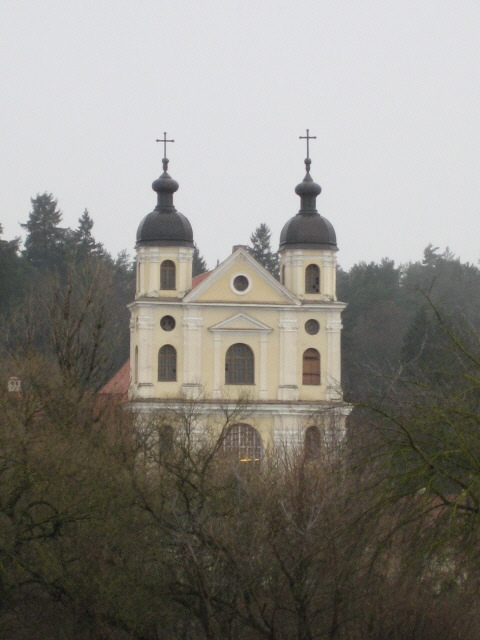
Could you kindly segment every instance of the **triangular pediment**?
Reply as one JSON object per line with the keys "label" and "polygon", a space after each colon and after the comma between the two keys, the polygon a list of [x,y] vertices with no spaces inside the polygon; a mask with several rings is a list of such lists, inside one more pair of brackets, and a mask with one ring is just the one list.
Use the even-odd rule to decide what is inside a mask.
{"label": "triangular pediment", "polygon": [[[258,304],[265,304],[300,305],[301,301],[281,284],[243,248],[238,248],[224,261],[218,267],[212,271],[195,287],[183,298],[184,302],[236,303],[241,305]],[[236,287],[237,277],[242,277],[246,286],[244,290],[240,290]]]}
{"label": "triangular pediment", "polygon": [[210,327],[209,330],[213,332],[241,332],[264,333],[269,333],[274,329],[262,322],[249,316],[248,314],[242,313],[238,313]]}

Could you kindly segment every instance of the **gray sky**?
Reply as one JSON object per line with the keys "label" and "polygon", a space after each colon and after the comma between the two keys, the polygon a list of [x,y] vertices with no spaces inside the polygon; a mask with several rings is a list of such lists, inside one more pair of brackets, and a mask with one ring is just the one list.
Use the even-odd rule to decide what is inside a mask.
{"label": "gray sky", "polygon": [[163,145],[154,143],[166,131],[176,142],[168,149],[169,172],[181,185],[175,197],[176,208],[190,219],[198,247],[211,267],[228,255],[233,244],[248,244],[250,234],[263,221],[271,227],[275,249],[283,224],[299,210],[299,200],[293,190],[304,175],[305,143],[297,138],[308,128],[318,139],[311,143],[312,176],[323,188],[317,207],[336,227],[340,263],[345,269],[360,261],[377,261],[386,256],[401,262],[420,259],[427,243],[449,248],[466,262],[479,260],[480,144],[480,1],[413,0],[382,1],[305,0],[209,0],[141,1],[2,0],[0,8],[1,102],[0,218],[7,240],[23,233],[18,223],[27,221],[31,197],[48,190],[59,200],[64,225],[74,227],[86,206],[94,220],[94,235],[114,254],[125,247],[133,256],[136,229],[143,216],[153,209],[157,200],[150,183],[160,174]]}

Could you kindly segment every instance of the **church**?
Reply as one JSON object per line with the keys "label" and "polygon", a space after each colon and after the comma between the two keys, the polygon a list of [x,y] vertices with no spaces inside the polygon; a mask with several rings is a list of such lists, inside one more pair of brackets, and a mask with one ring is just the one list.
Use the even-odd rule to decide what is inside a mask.
{"label": "church", "polygon": [[[341,387],[341,313],[346,305],[336,298],[336,235],[332,224],[317,211],[316,200],[322,189],[310,176],[309,133],[307,129],[306,174],[295,190],[300,199],[299,211],[285,223],[280,236],[279,256],[280,282],[255,260],[246,246],[234,246],[232,252],[213,270],[192,278],[194,236],[189,219],[175,208],[174,195],[180,185],[169,175],[165,133],[164,145],[163,174],[151,184],[157,195],[157,206],[139,224],[136,239],[136,299],[129,305],[131,316],[129,407],[141,418],[195,406],[197,434],[212,428],[222,435],[222,447],[243,461],[257,460],[277,446],[315,449],[316,443],[333,423],[341,432],[350,409],[343,403]],[[225,416],[232,417],[226,428]]]}

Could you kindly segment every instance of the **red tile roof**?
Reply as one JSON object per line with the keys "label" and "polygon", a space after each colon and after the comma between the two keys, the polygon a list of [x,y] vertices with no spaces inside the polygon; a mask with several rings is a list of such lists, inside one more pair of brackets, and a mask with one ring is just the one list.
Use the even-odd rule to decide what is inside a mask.
{"label": "red tile roof", "polygon": [[211,272],[212,271],[208,271],[206,272],[198,275],[192,278],[192,289],[199,285]]}
{"label": "red tile roof", "polygon": [[125,363],[115,375],[100,389],[99,393],[102,394],[117,395],[124,396],[126,401],[131,378],[130,365],[130,358]]}

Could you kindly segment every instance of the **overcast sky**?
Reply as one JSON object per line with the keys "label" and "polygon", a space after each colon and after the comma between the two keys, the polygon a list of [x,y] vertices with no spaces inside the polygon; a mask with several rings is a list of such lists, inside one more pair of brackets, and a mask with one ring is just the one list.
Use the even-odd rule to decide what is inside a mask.
{"label": "overcast sky", "polygon": [[323,188],[317,208],[336,227],[340,263],[345,269],[360,261],[378,261],[385,256],[400,262],[421,259],[426,244],[449,248],[464,261],[477,262],[479,258],[480,148],[480,1],[442,0],[312,0],[171,0],[115,0],[0,0],[1,100],[0,220],[6,240],[23,233],[18,223],[27,221],[31,197],[46,191],[57,197],[64,225],[74,227],[86,207],[95,222],[93,233],[114,254],[125,248],[133,255],[137,225],[157,204],[150,183],[160,174],[163,145],[154,143],[165,132],[176,141],[168,148],[169,174],[181,184],[175,198],[176,207],[190,219],[198,247],[211,268],[230,253],[233,244],[248,244],[250,234],[263,221],[270,226],[275,249],[283,223],[298,212],[299,200],[293,189],[304,177],[305,142],[298,139],[307,129],[318,138],[311,143],[312,176]]}

